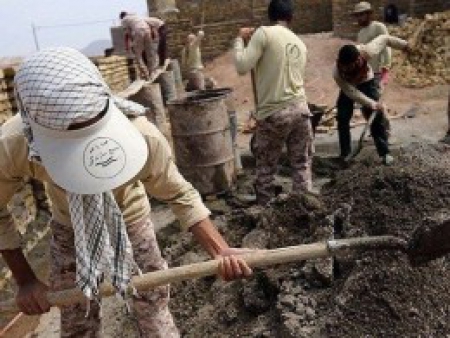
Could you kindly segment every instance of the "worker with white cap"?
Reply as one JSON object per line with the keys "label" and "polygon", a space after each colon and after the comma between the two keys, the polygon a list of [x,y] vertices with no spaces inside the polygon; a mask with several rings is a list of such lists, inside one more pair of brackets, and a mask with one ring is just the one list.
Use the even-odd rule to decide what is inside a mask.
{"label": "worker with white cap", "polygon": [[230,248],[209,219],[210,212],[204,205],[199,194],[180,174],[174,163],[168,143],[156,127],[146,120],[144,107],[114,96],[91,61],[80,53],[70,48],[52,48],[37,53],[24,61],[14,78],[20,112],[14,119],[21,119],[2,132],[0,139],[0,252],[18,285],[16,301],[21,311],[29,315],[37,315],[49,311],[50,305],[46,297],[47,286],[38,279],[20,249],[21,238],[6,207],[10,199],[25,177],[31,177],[47,183],[48,195],[52,203],[51,288],[56,291],[77,286],[88,299],[94,299],[87,317],[85,307],[80,304],[61,308],[61,337],[96,337],[100,335],[99,286],[105,278],[109,279],[119,295],[132,302],[130,306],[143,337],[180,337],[168,308],[169,286],[163,286],[138,295],[127,295],[132,275],[142,272],[167,269],[167,264],[161,255],[150,216],[150,206],[147,194],[168,203],[186,231],[190,231],[211,256],[219,260],[219,273],[226,280],[249,276],[252,270],[236,255],[246,250]]}
{"label": "worker with white cap", "polygon": [[[373,9],[370,3],[366,2],[357,3],[352,13],[357,20],[358,24],[361,28],[357,36],[357,42],[360,44],[367,44],[369,43],[379,36],[389,34],[387,27],[381,22],[373,20]],[[381,52],[378,57],[372,58],[370,61],[370,65],[374,72],[376,81],[382,86],[386,85],[388,80],[388,73],[392,60],[391,48],[385,47]]]}

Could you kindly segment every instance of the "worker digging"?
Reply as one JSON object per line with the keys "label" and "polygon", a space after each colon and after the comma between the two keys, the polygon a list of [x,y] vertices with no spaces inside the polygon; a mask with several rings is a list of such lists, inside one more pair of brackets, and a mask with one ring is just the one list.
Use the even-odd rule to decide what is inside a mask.
{"label": "worker digging", "polygon": [[[240,251],[230,248],[208,219],[209,212],[192,186],[181,177],[174,164],[164,137],[141,116],[146,113],[143,107],[114,97],[91,62],[80,53],[68,48],[56,48],[37,53],[25,61],[16,75],[16,86],[24,130],[16,129],[3,137],[2,174],[2,211],[20,182],[20,177],[30,176],[48,183],[48,192],[53,207],[52,278],[51,289],[56,290],[66,289],[76,284],[88,299],[95,299],[99,293],[99,283],[106,277],[110,278],[118,294],[127,297],[127,290],[132,274],[167,268],[157,245],[151,220],[146,192],[170,203],[186,229],[191,231],[210,254],[218,259],[222,254],[221,273],[226,280],[250,275],[251,271],[244,261],[232,255]],[[49,310],[50,305],[46,299],[47,287],[36,276],[20,250],[20,238],[12,223],[8,213],[3,212],[1,253],[10,268],[18,285],[17,302],[23,312],[30,315],[41,314]],[[134,299],[133,305],[142,335],[158,337],[177,337],[178,333],[168,309],[169,290],[167,285]],[[86,306],[73,306],[62,309],[62,336],[93,336],[99,333],[99,310],[95,302],[91,302],[86,319]],[[135,120],[134,125],[126,120],[126,114]]]}
{"label": "worker digging", "polygon": [[[147,12],[130,2],[110,30],[112,46],[93,55],[71,47],[69,34],[65,43],[38,46],[39,26],[33,27],[37,51],[13,61],[0,57],[0,323],[0,338],[108,337],[266,337],[295,338],[324,337],[445,337],[450,335],[450,209],[450,101],[448,61],[450,10],[441,0],[409,0],[391,5],[372,1],[333,0],[328,3],[309,0],[224,1],[216,0],[154,0],[146,2]],[[104,10],[116,19],[120,8],[105,5]]]}

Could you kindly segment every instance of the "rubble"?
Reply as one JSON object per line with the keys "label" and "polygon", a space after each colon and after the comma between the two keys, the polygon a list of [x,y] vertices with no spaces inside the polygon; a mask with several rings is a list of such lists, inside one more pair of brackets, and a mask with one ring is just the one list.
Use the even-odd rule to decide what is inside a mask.
{"label": "rubble", "polygon": [[[252,279],[229,284],[209,278],[173,286],[172,310],[183,336],[190,337],[208,336],[227,337],[233,336],[252,337],[313,337],[410,336],[441,336],[450,331],[450,278],[450,260],[441,259],[421,268],[413,268],[406,257],[396,252],[372,252],[320,260],[303,262],[256,271]],[[371,151],[362,151],[359,162],[341,172],[324,188],[322,196],[307,194],[280,195],[266,208],[253,208],[230,212],[220,217],[220,229],[233,245],[245,244],[260,248],[273,248],[322,241],[332,238],[381,235],[385,234],[408,238],[420,221],[428,219],[450,203],[449,147],[416,143],[395,151],[396,167],[378,166],[378,157]],[[202,249],[175,234],[165,240],[179,248],[183,247],[189,252]],[[172,262],[178,262],[169,246],[164,252]]]}
{"label": "rubble", "polygon": [[403,26],[389,26],[390,34],[406,40],[410,39],[418,29],[423,22],[425,22],[422,33],[417,42],[416,51],[410,56],[406,58],[402,57],[402,52],[394,51],[393,66],[396,79],[399,83],[407,87],[419,88],[433,85],[450,83],[450,11],[446,11],[426,15],[424,20],[409,18]]}

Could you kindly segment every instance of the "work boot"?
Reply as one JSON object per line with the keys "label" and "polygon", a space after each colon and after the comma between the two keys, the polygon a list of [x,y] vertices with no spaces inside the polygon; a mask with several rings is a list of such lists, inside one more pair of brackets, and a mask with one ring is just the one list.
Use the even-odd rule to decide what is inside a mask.
{"label": "work boot", "polygon": [[394,158],[390,155],[388,154],[383,157],[383,164],[387,166],[391,166],[394,162]]}

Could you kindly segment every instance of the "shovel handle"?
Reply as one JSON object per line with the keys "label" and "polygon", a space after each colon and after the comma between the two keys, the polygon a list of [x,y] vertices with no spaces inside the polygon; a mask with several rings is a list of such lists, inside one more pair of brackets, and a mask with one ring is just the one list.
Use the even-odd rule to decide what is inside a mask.
{"label": "shovel handle", "polygon": [[[402,249],[405,245],[403,241],[394,237],[388,236],[358,238],[343,240],[336,240],[325,242],[308,244],[271,250],[259,250],[239,256],[252,268],[259,268],[308,260],[330,257],[337,253],[348,250],[357,249],[362,251],[387,249],[394,250]],[[209,261],[147,273],[133,278],[132,284],[138,292],[143,292],[153,288],[171,283],[215,275],[218,273],[219,260],[211,260]],[[47,296],[51,306],[63,307],[79,303],[82,303],[86,301],[84,294],[77,288],[50,293]],[[0,303],[0,313],[15,313],[19,312],[15,299]],[[106,297],[114,295],[116,291],[109,283],[105,283],[101,288],[100,293],[101,297]]]}

